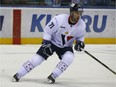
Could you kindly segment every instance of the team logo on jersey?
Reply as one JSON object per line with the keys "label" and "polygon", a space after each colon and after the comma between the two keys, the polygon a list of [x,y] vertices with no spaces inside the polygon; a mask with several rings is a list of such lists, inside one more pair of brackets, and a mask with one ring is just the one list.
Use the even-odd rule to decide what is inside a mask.
{"label": "team logo on jersey", "polygon": [[72,36],[67,36],[67,41],[68,41],[74,37]]}

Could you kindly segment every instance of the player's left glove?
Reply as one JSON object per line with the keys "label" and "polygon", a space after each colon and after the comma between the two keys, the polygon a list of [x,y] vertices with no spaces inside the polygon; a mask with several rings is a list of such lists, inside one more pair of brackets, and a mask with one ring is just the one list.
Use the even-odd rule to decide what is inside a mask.
{"label": "player's left glove", "polygon": [[53,53],[53,52],[51,48],[51,42],[47,40],[43,40],[42,45],[42,49],[43,53],[47,55],[47,56],[51,56]]}
{"label": "player's left glove", "polygon": [[77,41],[74,47],[75,50],[78,51],[82,51],[82,48],[83,50],[85,46],[84,42],[80,41]]}

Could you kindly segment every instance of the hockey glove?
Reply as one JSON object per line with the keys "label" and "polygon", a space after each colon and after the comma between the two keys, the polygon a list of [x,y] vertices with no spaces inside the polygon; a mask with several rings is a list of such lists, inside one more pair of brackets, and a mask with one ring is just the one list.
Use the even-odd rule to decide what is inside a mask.
{"label": "hockey glove", "polygon": [[53,52],[51,48],[51,42],[47,40],[43,40],[42,45],[42,49],[43,53],[47,55],[47,56],[51,56],[53,53]]}
{"label": "hockey glove", "polygon": [[77,41],[74,47],[75,50],[78,51],[82,51],[82,48],[83,50],[85,46],[84,42],[80,41]]}

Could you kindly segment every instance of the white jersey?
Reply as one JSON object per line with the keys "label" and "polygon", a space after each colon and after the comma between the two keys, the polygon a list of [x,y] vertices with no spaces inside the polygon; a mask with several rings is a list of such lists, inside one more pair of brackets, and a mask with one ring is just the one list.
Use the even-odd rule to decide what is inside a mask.
{"label": "white jersey", "polygon": [[43,39],[51,41],[53,44],[61,48],[69,46],[73,46],[72,45],[75,39],[76,40],[84,41],[85,25],[84,21],[80,18],[76,24],[75,25],[71,25],[68,23],[69,15],[67,14],[60,14],[62,15],[58,15],[53,18],[46,26],[44,30]]}

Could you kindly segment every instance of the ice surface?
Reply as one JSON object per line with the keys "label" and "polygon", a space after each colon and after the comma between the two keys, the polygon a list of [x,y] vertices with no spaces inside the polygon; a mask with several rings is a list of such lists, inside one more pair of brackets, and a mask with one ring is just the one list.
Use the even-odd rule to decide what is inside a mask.
{"label": "ice surface", "polygon": [[[15,74],[22,64],[23,63],[34,55],[37,50],[39,49],[40,45],[0,45],[0,87],[116,87],[116,76],[113,74],[103,66],[96,61],[88,55],[83,52],[78,52],[74,51],[75,53],[75,57],[74,61],[70,67],[57,79],[55,84],[45,84],[44,81],[45,81],[47,76],[51,73],[54,68],[59,61],[59,60],[56,54],[54,52],[54,55],[50,57],[49,58],[48,60],[44,62],[39,66],[37,67],[32,71],[20,80],[20,82],[12,82],[12,76]],[[116,45],[86,45],[86,47],[85,49],[104,63],[108,66],[115,71],[116,71]]]}

